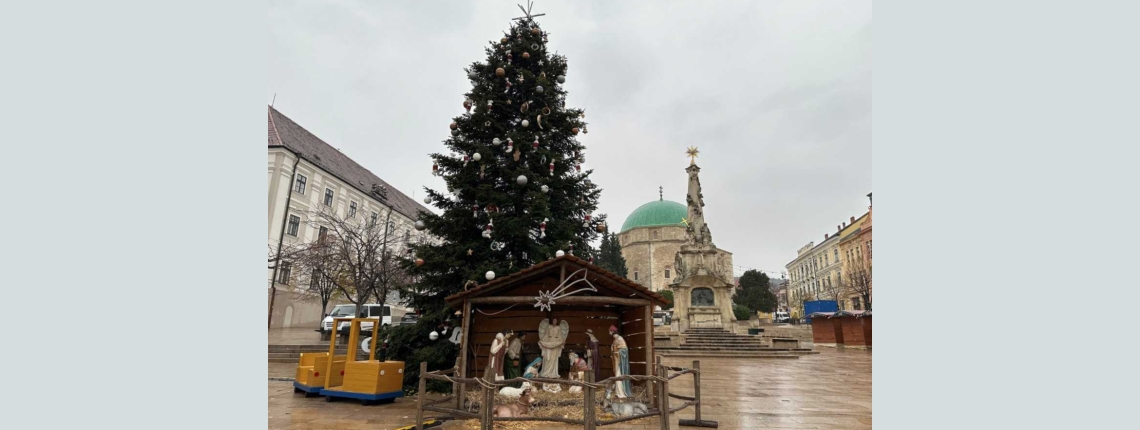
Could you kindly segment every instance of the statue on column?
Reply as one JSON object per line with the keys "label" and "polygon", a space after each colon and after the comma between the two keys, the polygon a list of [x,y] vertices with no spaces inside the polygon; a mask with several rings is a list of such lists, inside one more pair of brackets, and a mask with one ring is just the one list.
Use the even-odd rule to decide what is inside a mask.
{"label": "statue on column", "polygon": [[[543,365],[540,375],[545,378],[559,379],[558,366],[558,361],[562,350],[569,332],[568,322],[564,320],[560,322],[556,319],[550,320],[544,319],[540,322],[539,331],[540,340],[539,344],[542,349]],[[544,384],[543,389],[550,392],[561,392],[561,387],[556,384]]]}

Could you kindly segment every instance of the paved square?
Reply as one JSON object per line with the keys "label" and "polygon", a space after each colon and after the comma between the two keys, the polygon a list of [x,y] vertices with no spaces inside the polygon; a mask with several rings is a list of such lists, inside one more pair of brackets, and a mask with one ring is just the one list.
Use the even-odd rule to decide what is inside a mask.
{"label": "paved square", "polygon": [[[870,429],[872,425],[872,353],[860,350],[819,347],[821,354],[792,359],[733,359],[711,358],[701,359],[702,375],[703,418],[718,421],[721,429]],[[293,392],[292,382],[272,381],[268,381],[269,429],[390,429],[414,424],[415,397],[402,398],[391,404],[364,407],[357,402],[341,400],[330,403],[319,397],[307,398]],[[658,429],[657,418],[602,427],[608,429]],[[269,377],[292,377],[296,364],[269,363]],[[692,396],[691,377],[680,377],[671,381],[670,392]],[[679,429],[677,420],[694,418],[690,408],[671,415],[671,428]],[[665,358],[668,365],[690,367],[692,358]],[[534,429],[574,429],[579,427],[540,422]],[[463,428],[461,422],[447,422],[442,428]]]}

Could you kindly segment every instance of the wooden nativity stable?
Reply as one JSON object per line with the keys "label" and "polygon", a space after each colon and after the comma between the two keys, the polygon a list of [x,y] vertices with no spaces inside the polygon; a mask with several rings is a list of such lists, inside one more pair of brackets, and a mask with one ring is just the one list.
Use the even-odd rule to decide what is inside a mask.
{"label": "wooden nativity stable", "polygon": [[[458,363],[458,374],[468,378],[482,377],[488,362],[490,346],[497,333],[505,329],[528,332],[523,349],[536,349],[538,340],[537,331],[542,320],[551,318],[569,322],[569,333],[559,361],[560,378],[568,378],[568,352],[572,350],[584,354],[588,339],[585,331],[590,328],[599,342],[600,374],[595,377],[597,381],[614,376],[610,347],[614,339],[609,334],[609,327],[617,326],[629,349],[630,373],[634,375],[651,375],[653,355],[653,333],[652,314],[654,307],[667,305],[664,297],[642,286],[571,255],[564,255],[447,297],[446,304],[462,312],[461,329],[463,338]],[[558,291],[559,286],[572,284],[561,292],[571,294],[555,299],[549,310],[535,306],[542,292]],[[460,387],[460,399],[468,387]],[[584,278],[587,282],[573,282]]]}

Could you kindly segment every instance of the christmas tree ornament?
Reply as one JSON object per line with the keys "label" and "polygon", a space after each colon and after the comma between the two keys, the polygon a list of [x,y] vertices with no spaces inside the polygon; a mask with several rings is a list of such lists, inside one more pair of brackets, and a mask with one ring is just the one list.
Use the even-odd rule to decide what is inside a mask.
{"label": "christmas tree ornament", "polygon": [[505,70],[502,68],[497,68],[495,72],[495,73],[497,77],[501,77],[505,76]]}
{"label": "christmas tree ornament", "polygon": [[421,258],[416,258],[415,261],[415,265],[418,267],[423,266],[424,262],[425,261]]}
{"label": "christmas tree ornament", "polygon": [[482,236],[487,239],[491,239],[492,232],[493,228],[493,224],[492,223],[488,223],[485,227]]}
{"label": "christmas tree ornament", "polygon": [[430,196],[428,196],[424,198],[424,204],[429,204],[431,203],[431,199]]}
{"label": "christmas tree ornament", "polygon": [[[511,85],[510,81],[508,78],[504,78],[506,84],[505,85],[505,89],[504,93],[506,93],[510,91]],[[509,101],[508,99],[508,104],[510,104]]]}
{"label": "christmas tree ornament", "polygon": [[533,140],[532,147],[533,149],[537,149],[538,148],[540,144],[539,143],[538,136],[536,136],[534,142]]}
{"label": "christmas tree ornament", "polygon": [[522,58],[525,59],[529,59],[530,57],[530,56],[529,52],[525,52],[522,54]]}
{"label": "christmas tree ornament", "polygon": [[422,231],[426,228],[425,223],[421,220],[417,220],[414,224],[414,228],[418,231]]}
{"label": "christmas tree ornament", "polygon": [[563,75],[561,75],[556,78],[556,81],[561,84],[564,83],[565,83],[566,77]]}
{"label": "christmas tree ornament", "polygon": [[451,132],[450,132],[452,136],[457,136],[459,135],[459,131],[457,130],[451,130]]}
{"label": "christmas tree ornament", "polygon": [[485,277],[488,281],[495,279],[495,272],[491,271],[487,271],[489,272],[486,272]]}
{"label": "christmas tree ornament", "polygon": [[479,206],[476,204],[472,206],[473,213],[473,217],[478,217]]}
{"label": "christmas tree ornament", "polygon": [[451,130],[455,130],[458,128],[458,124],[456,122],[452,122],[449,127],[450,127]]}
{"label": "christmas tree ornament", "polygon": [[525,128],[529,126],[529,121],[525,119],[523,121],[522,119],[521,126]]}
{"label": "christmas tree ornament", "polygon": [[513,144],[513,140],[509,138],[507,140],[507,145],[504,152],[509,153],[513,152],[514,149]]}
{"label": "christmas tree ornament", "polygon": [[438,164],[433,163],[432,170],[432,174],[435,176],[439,176]]}
{"label": "christmas tree ornament", "polygon": [[551,113],[552,112],[549,106],[545,106],[542,111],[542,115],[547,115],[548,117]]}
{"label": "christmas tree ornament", "polygon": [[588,178],[584,180],[584,182],[587,186],[591,186],[592,185],[592,181]]}
{"label": "christmas tree ornament", "polygon": [[552,161],[549,165],[549,172],[550,176],[553,176],[555,166],[553,162]]}
{"label": "christmas tree ornament", "polygon": [[561,250],[557,250],[555,255],[557,256],[555,257],[562,257],[566,254],[565,252]]}
{"label": "christmas tree ornament", "polygon": [[570,243],[568,253],[570,255],[574,255],[574,245]]}
{"label": "christmas tree ornament", "polygon": [[492,109],[493,105],[493,100],[488,100],[487,103],[487,111],[489,111]]}
{"label": "christmas tree ornament", "polygon": [[468,163],[468,156],[464,155],[463,158],[463,167],[467,167],[466,166]]}
{"label": "christmas tree ornament", "polygon": [[541,187],[541,191],[544,193],[546,193],[549,191],[549,187],[546,185],[542,185]]}
{"label": "christmas tree ornament", "polygon": [[469,78],[473,80],[477,79],[478,78],[478,74],[474,71],[472,71],[468,73]]}
{"label": "christmas tree ornament", "polygon": [[472,157],[474,161],[478,162],[482,158],[480,153],[476,152],[477,153],[474,153]]}
{"label": "christmas tree ornament", "polygon": [[429,335],[429,339],[433,341],[435,341],[439,338],[439,334],[438,332],[433,330]]}
{"label": "christmas tree ornament", "polygon": [[509,41],[508,40],[506,37],[502,37],[500,41],[501,44],[505,44]]}
{"label": "christmas tree ornament", "polygon": [[594,261],[593,257],[589,257],[588,262],[589,260],[589,263],[593,264],[594,262]]}
{"label": "christmas tree ornament", "polygon": [[598,233],[603,233],[606,231],[606,227],[605,223],[598,223],[595,228]]}
{"label": "christmas tree ornament", "polygon": [[486,126],[484,127],[489,127],[491,126],[491,122],[490,121],[486,121],[484,125]]}
{"label": "christmas tree ornament", "polygon": [[545,72],[540,72],[539,79],[540,83],[541,82],[546,80],[546,77]]}
{"label": "christmas tree ornament", "polygon": [[520,73],[517,77],[516,81],[520,83],[524,82],[524,76],[521,74]]}
{"label": "christmas tree ornament", "polygon": [[518,162],[520,159],[521,154],[520,150],[516,148],[513,153],[513,161]]}
{"label": "christmas tree ornament", "polygon": [[523,102],[520,106],[520,112],[524,114],[528,112],[530,103],[529,101],[527,102]]}
{"label": "christmas tree ornament", "polygon": [[484,179],[485,175],[485,166],[482,164],[480,164],[480,179]]}
{"label": "christmas tree ornament", "polygon": [[500,145],[501,144],[501,140],[497,137],[492,140],[492,144],[496,146]]}
{"label": "christmas tree ornament", "polygon": [[541,86],[536,86],[535,91],[540,94],[541,94],[544,92],[544,88]]}
{"label": "christmas tree ornament", "polygon": [[540,33],[542,33],[540,29],[536,27],[533,27],[531,30],[531,34],[537,36],[542,34]]}
{"label": "christmas tree ornament", "polygon": [[577,135],[579,131],[580,130],[576,127],[574,127],[571,129],[571,133],[574,135]]}
{"label": "christmas tree ornament", "polygon": [[466,253],[467,256],[472,256],[473,254],[473,249],[471,249],[469,248]]}
{"label": "christmas tree ornament", "polygon": [[545,232],[547,224],[548,219],[544,218],[544,219],[540,224],[539,229],[540,227],[540,238],[545,238],[546,236]]}
{"label": "christmas tree ornament", "polygon": [[521,186],[525,186],[527,184],[528,180],[526,176],[524,175],[519,175],[516,180],[517,184]]}
{"label": "christmas tree ornament", "polygon": [[542,125],[541,118],[542,120],[542,115],[538,115],[537,118],[537,124],[539,129],[542,129]]}
{"label": "christmas tree ornament", "polygon": [[581,171],[581,166],[580,164],[576,164],[575,166],[576,172],[580,173]]}
{"label": "christmas tree ornament", "polygon": [[538,47],[538,44],[536,43],[532,43],[531,47],[532,49],[537,51]]}
{"label": "christmas tree ornament", "polygon": [[466,99],[463,103],[463,107],[464,107],[467,113],[470,113],[472,106],[472,102],[470,99]]}

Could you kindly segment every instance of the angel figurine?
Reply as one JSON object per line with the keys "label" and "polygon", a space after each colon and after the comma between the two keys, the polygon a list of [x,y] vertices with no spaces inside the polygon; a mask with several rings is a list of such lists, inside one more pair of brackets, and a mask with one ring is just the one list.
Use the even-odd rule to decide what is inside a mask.
{"label": "angel figurine", "polygon": [[[540,323],[538,332],[539,334],[539,345],[542,351],[543,363],[540,376],[546,378],[555,379],[559,379],[558,366],[558,362],[569,332],[569,326],[567,321],[563,321],[543,319]],[[561,387],[556,384],[544,384],[544,390],[551,392],[557,392],[561,391]]]}

